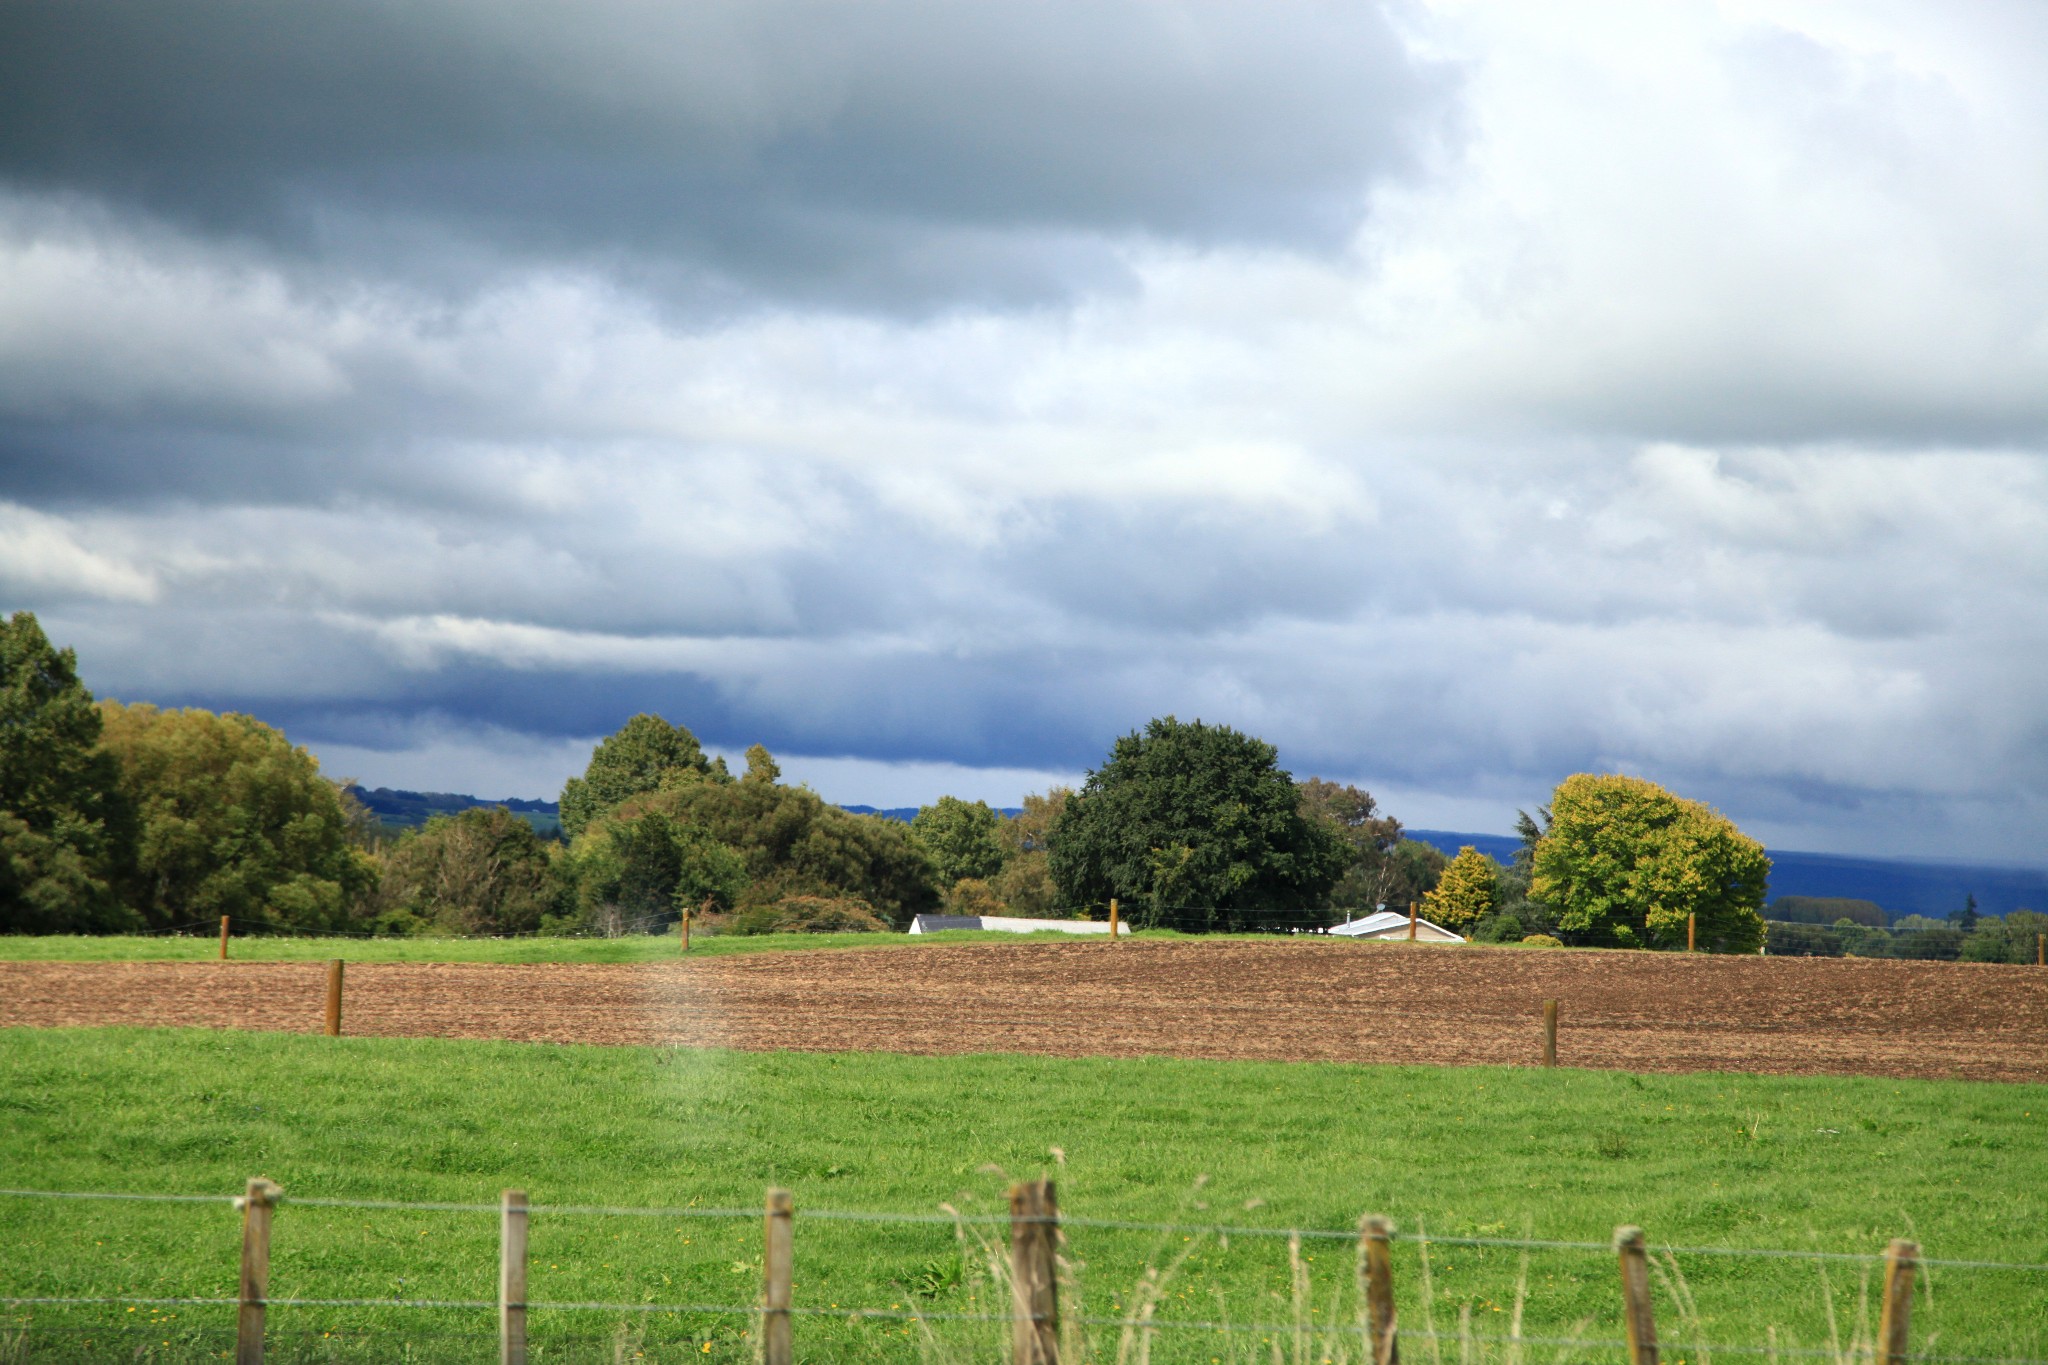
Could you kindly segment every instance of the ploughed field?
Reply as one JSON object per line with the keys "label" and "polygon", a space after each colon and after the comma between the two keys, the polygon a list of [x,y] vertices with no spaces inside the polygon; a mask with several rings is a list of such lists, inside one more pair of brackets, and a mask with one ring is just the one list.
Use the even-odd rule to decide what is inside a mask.
{"label": "ploughed field", "polygon": [[[1438,1064],[1524,1064],[1539,1061],[1542,1001],[1560,1000],[1560,1064],[1645,1071],[1711,1070],[2048,1081],[2048,972],[2039,968],[1878,960],[1765,958],[1312,942],[1097,941],[941,944],[910,951],[787,952],[630,964],[354,963],[346,968],[343,1031],[349,1034],[794,1050],[1133,1056]],[[327,971],[317,962],[0,962],[0,1026],[155,1025],[319,1032]]]}

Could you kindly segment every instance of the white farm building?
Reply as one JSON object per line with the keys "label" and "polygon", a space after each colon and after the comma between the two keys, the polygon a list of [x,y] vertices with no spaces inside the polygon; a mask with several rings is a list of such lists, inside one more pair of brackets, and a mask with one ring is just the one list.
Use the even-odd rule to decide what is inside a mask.
{"label": "white farm building", "polygon": [[[1328,928],[1327,933],[1349,937],[1387,940],[1405,940],[1409,938],[1410,918],[1406,912],[1383,910],[1363,918]],[[1465,942],[1464,937],[1425,919],[1417,918],[1413,921],[1416,941],[1445,942]]]}
{"label": "white farm building", "polygon": [[1111,926],[1105,921],[1056,920],[1009,917],[920,914],[914,918],[908,932],[915,935],[946,930],[988,930],[1018,933],[1049,931],[1071,934],[1107,934]]}

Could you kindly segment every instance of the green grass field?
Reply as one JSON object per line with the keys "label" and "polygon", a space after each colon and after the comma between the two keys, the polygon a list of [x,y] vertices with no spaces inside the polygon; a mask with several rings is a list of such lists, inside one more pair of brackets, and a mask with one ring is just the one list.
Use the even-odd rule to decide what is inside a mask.
{"label": "green grass field", "polygon": [[[1304,1360],[1357,1360],[1356,1339],[1323,1334],[1354,1319],[1348,1242],[1308,1240],[1297,1301],[1285,1238],[1203,1234],[1196,1224],[1348,1230],[1364,1211],[1386,1212],[1408,1233],[1607,1242],[1616,1223],[1642,1223],[1656,1245],[1878,1252],[1891,1235],[1916,1235],[1933,1257],[2048,1263],[2048,1087],[1845,1079],[1137,1060],[713,1052],[143,1030],[0,1031],[0,1187],[230,1195],[257,1173],[285,1187],[276,1225],[273,1297],[489,1300],[496,1286],[494,1214],[293,1205],[292,1196],[494,1203],[505,1186],[524,1187],[536,1203],[758,1209],[766,1184],[787,1184],[797,1196],[797,1296],[802,1360],[1000,1360],[1003,1327],[954,1319],[1004,1309],[1007,1295],[950,1225],[823,1220],[815,1211],[996,1213],[1009,1177],[1053,1172],[1068,1217],[1190,1224],[1172,1233],[1071,1226],[1069,1317],[1115,1318],[1132,1311],[1148,1265],[1158,1272],[1161,1323],[1231,1321],[1239,1330],[1162,1330],[1150,1360],[1295,1362],[1294,1321],[1310,1325]],[[229,1205],[0,1199],[0,1296],[232,1296],[239,1223]],[[1434,1326],[1453,1340],[1404,1342],[1408,1362],[1466,1362],[1455,1335],[1467,1314],[1477,1363],[1615,1359],[1611,1346],[1505,1348],[1521,1285],[1526,1335],[1604,1343],[1620,1336],[1611,1254],[1437,1244],[1425,1304],[1418,1247],[1404,1241],[1395,1259],[1404,1329]],[[531,1296],[538,1301],[747,1306],[759,1293],[759,1219],[535,1214]],[[1869,1285],[1862,1266],[1686,1254],[1676,1257],[1694,1313],[1660,1289],[1667,1361],[1709,1365],[1694,1341],[1778,1351],[1783,1365],[1820,1350],[1853,1337]],[[0,1360],[216,1359],[230,1342],[230,1307],[6,1309]],[[273,1308],[276,1360],[495,1360],[488,1309]],[[1938,1267],[1919,1301],[1915,1344],[1936,1355],[2048,1357],[2048,1274]],[[535,1360],[746,1360],[751,1320],[742,1314],[546,1310],[534,1313]],[[1093,1360],[1119,1361],[1119,1328],[1087,1326]],[[927,1314],[928,1324],[840,1317],[855,1307]]]}
{"label": "green grass field", "polygon": [[[658,935],[636,934],[613,939],[550,937],[483,939],[396,936],[379,938],[254,936],[232,938],[229,953],[237,960],[264,961],[321,960],[340,957],[353,961],[556,963],[614,963],[673,959],[680,953],[679,931]],[[211,960],[218,956],[218,937],[203,934],[147,936],[0,935],[0,961]],[[691,955],[713,955],[806,949],[912,948],[942,943],[1072,941],[1068,935],[1050,931],[1024,935],[1006,932],[953,930],[929,935],[885,933],[738,935],[692,934]],[[1133,936],[1149,939],[1179,939],[1193,936],[1158,929]],[[1209,938],[1271,938],[1263,935],[1205,935]],[[1358,946],[1333,939],[1333,946]]]}

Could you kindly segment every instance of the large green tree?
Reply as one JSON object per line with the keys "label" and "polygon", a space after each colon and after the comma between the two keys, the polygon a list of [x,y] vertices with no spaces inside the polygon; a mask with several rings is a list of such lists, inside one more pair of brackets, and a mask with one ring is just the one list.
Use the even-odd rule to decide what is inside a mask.
{"label": "large green tree", "polygon": [[419,829],[407,831],[385,856],[380,891],[381,909],[405,927],[452,934],[502,934],[536,930],[547,918],[564,912],[567,887],[546,844],[527,821],[501,807],[478,807],[450,815],[434,815]]}
{"label": "large green tree", "polygon": [[1067,801],[1050,835],[1050,868],[1066,904],[1094,906],[1119,897],[1133,921],[1204,929],[1237,929],[1296,925],[1310,909],[1321,905],[1349,862],[1346,840],[1330,824],[1304,815],[1298,792],[1271,745],[1226,726],[1184,723],[1168,715],[1117,741],[1103,765],[1089,774],[1081,791]]}
{"label": "large green tree", "polygon": [[54,649],[32,613],[22,611],[0,624],[0,932],[103,932],[136,926],[138,919],[118,898],[115,882],[130,837],[113,758],[96,748],[104,724],[91,694],[78,679],[74,651]]}
{"label": "large green tree", "polygon": [[1763,941],[1762,907],[1770,863],[1761,845],[1712,808],[1677,796],[1654,783],[1622,775],[1575,774],[1559,785],[1551,801],[1549,827],[1535,847],[1530,895],[1554,909],[1561,935],[1579,942],[1624,946],[1683,947],[1688,914],[1696,916],[1699,947],[1714,952],[1754,952]]}
{"label": "large green tree", "polygon": [[708,760],[695,736],[686,728],[671,724],[661,717],[644,713],[633,716],[622,728],[599,743],[582,777],[569,779],[560,797],[560,816],[565,836],[572,840],[599,816],[635,796],[698,781],[723,771]]}
{"label": "large green tree", "polygon": [[944,795],[934,804],[920,808],[910,823],[912,831],[930,854],[943,886],[950,887],[962,879],[990,880],[998,876],[1005,859],[1005,849],[1000,837],[1001,817],[983,801],[970,802]]}
{"label": "large green tree", "polygon": [[119,763],[121,791],[138,818],[131,895],[151,926],[171,926],[224,914],[307,928],[342,928],[365,903],[377,870],[352,837],[352,822],[340,788],[320,776],[316,760],[277,730],[249,716],[102,702],[102,745]]}

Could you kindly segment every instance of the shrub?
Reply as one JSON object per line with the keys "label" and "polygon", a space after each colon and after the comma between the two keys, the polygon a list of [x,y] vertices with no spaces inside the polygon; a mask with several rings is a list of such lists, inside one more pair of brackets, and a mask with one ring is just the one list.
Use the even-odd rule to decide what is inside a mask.
{"label": "shrub", "polygon": [[1482,921],[1472,929],[1470,936],[1474,941],[1490,943],[1508,943],[1521,941],[1527,935],[1527,929],[1515,914],[1501,912]]}
{"label": "shrub", "polygon": [[987,882],[976,878],[961,878],[943,900],[943,909],[945,914],[967,916],[1001,916],[1008,909]]}
{"label": "shrub", "polygon": [[1863,926],[1883,928],[1887,926],[1888,918],[1885,911],[1875,903],[1865,899],[1817,897],[1789,895],[1780,897],[1770,903],[1768,918],[1773,921],[1827,926],[1845,918]]}
{"label": "shrub", "polygon": [[860,899],[798,895],[742,912],[734,917],[728,932],[737,935],[753,935],[802,932],[809,933],[886,932],[890,926],[876,915],[872,906]]}
{"label": "shrub", "polygon": [[1766,921],[1766,952],[1773,956],[1839,957],[1843,954],[1844,945],[1843,936],[1832,928],[1815,924],[1774,921]]}
{"label": "shrub", "polygon": [[1908,931],[1895,936],[1893,945],[1896,956],[1913,959],[1954,961],[1960,958],[1964,936],[1960,930],[1943,926]]}
{"label": "shrub", "polygon": [[1532,934],[1524,937],[1521,941],[1526,946],[1549,948],[1560,948],[1564,946],[1559,938],[1546,934]]}

